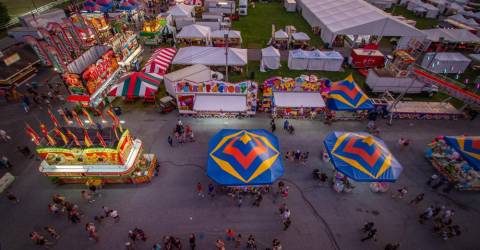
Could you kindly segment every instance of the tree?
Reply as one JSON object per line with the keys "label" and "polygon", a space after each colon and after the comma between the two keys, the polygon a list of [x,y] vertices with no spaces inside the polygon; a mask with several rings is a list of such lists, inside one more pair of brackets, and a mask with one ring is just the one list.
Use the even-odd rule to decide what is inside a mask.
{"label": "tree", "polygon": [[8,10],[5,4],[1,2],[0,3],[0,25],[2,25],[8,23],[10,21],[10,17],[8,13]]}

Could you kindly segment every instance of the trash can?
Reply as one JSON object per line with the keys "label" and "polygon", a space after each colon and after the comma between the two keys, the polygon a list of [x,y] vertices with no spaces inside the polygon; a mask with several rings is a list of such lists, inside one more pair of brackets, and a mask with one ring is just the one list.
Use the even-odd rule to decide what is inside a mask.
{"label": "trash can", "polygon": [[120,116],[122,113],[122,111],[120,107],[119,106],[115,106],[114,108],[113,106],[113,112],[116,114],[114,115]]}

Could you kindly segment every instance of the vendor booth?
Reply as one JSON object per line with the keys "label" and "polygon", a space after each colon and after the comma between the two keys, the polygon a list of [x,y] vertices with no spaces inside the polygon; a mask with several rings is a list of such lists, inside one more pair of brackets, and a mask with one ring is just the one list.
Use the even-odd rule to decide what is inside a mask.
{"label": "vendor booth", "polygon": [[324,146],[337,173],[334,180],[333,187],[336,192],[347,192],[351,191],[351,184],[349,179],[359,182],[374,182],[369,186],[373,192],[385,191],[389,188],[384,182],[396,182],[402,171],[402,167],[389,150],[382,140],[367,133],[337,132],[332,132],[325,137]]}
{"label": "vendor booth", "polygon": [[142,72],[133,72],[121,77],[118,84],[112,86],[109,92],[109,96],[120,96],[125,97],[125,101],[129,101],[137,99],[139,97],[143,97],[145,102],[149,102],[154,103],[157,91],[161,81],[161,79],[157,78],[152,75]]}
{"label": "vendor booth", "polygon": [[327,95],[327,102],[328,110],[335,111],[333,119],[340,120],[352,120],[364,119],[366,116],[366,111],[374,109],[374,104],[369,98],[352,79],[354,78],[350,75],[347,79],[337,82],[333,82]]}
{"label": "vendor booth", "polygon": [[176,36],[176,41],[181,45],[185,45],[183,46],[190,45],[210,45],[211,43],[211,28],[206,26],[199,25],[193,24],[194,25],[189,25],[182,28],[182,29]]}
{"label": "vendor booth", "polygon": [[[207,175],[216,183],[223,186],[241,186],[241,188],[246,188],[250,186],[272,185],[275,181],[283,175],[284,169],[281,154],[277,137],[271,133],[265,130],[247,130],[223,129],[213,136],[209,143],[209,152],[207,166]],[[243,154],[247,151],[248,155]]]}
{"label": "vendor booth", "polygon": [[266,69],[274,69],[272,70],[278,69],[282,66],[281,65],[280,61],[281,57],[279,50],[273,47],[274,46],[270,46],[261,50],[262,56],[262,58],[260,66],[260,71],[264,73]]}
{"label": "vendor booth", "polygon": [[296,32],[291,35],[291,42],[294,49],[301,48],[303,48],[308,45],[308,43],[310,40],[310,38],[306,33],[302,32]]}
{"label": "vendor booth", "polygon": [[287,49],[288,47],[289,40],[289,36],[284,30],[280,29],[273,34],[273,38],[271,44],[269,45],[273,46],[278,49]]}
{"label": "vendor booth", "polygon": [[106,46],[96,46],[92,47],[78,58],[67,66],[67,71],[62,75],[64,82],[70,92],[70,96],[66,100],[73,102],[79,102],[83,105],[88,105],[92,107],[96,107],[107,102],[106,98],[109,88],[116,82],[120,75],[122,70],[120,69],[114,52]]}
{"label": "vendor booth", "polygon": [[319,92],[274,92],[273,95],[273,113],[272,111],[274,117],[291,118],[315,118],[320,111],[325,108],[325,104],[321,95]]}
{"label": "vendor booth", "polygon": [[[325,91],[330,82],[328,79],[320,79],[313,75],[308,76],[306,75],[302,75],[295,78],[291,78],[273,77],[265,80],[262,86],[262,93],[263,93],[261,106],[260,108],[262,111],[269,112],[274,110],[274,93],[279,92],[291,92],[300,93],[309,92],[320,93]],[[299,117],[315,118],[317,114],[324,109],[318,108],[320,109],[312,109],[313,112],[309,113],[304,111],[302,115],[300,112],[294,113]],[[295,114],[291,112],[289,114],[291,117]],[[301,98],[301,94],[299,97]],[[289,109],[289,111],[293,110]]]}
{"label": "vendor booth", "polygon": [[143,69],[143,73],[144,72],[154,75],[155,77],[162,78],[166,73],[176,52],[176,48],[161,48],[156,50],[146,64]]}
{"label": "vendor booth", "polygon": [[213,46],[218,47],[225,47],[226,45],[226,40],[225,36],[227,37],[228,43],[228,47],[236,47],[240,48],[242,43],[242,40],[240,31],[234,30],[216,30],[211,33],[211,37]]}
{"label": "vendor booth", "polygon": [[383,67],[385,62],[385,57],[382,52],[378,50],[368,49],[353,49],[349,58],[349,64],[354,68],[368,68]]}
{"label": "vendor booth", "polygon": [[229,83],[220,81],[192,82],[182,80],[175,83],[176,98],[180,114],[191,114],[197,117],[232,117],[250,115],[254,115],[256,111],[258,86],[256,82],[247,81],[236,83]]}
{"label": "vendor booth", "polygon": [[[27,125],[26,131],[36,145],[36,151],[42,161],[38,169],[42,174],[49,177],[54,183],[81,183],[99,186],[108,183],[146,183],[151,181],[156,164],[156,156],[152,154],[145,154],[142,141],[133,137],[128,130],[121,127],[120,121],[112,111],[107,112],[112,121],[109,125],[101,113],[102,120],[96,121],[85,109],[83,113],[89,123],[77,123],[75,127],[72,121],[68,122],[66,126],[62,126],[50,111],[50,116],[58,127],[48,130],[44,123],[39,124],[43,138],[31,127]],[[99,130],[94,124],[102,123],[106,126]],[[83,120],[76,112],[74,115],[77,122]]]}
{"label": "vendor booth", "polygon": [[479,136],[446,136],[436,138],[428,147],[426,154],[427,159],[431,162],[435,169],[449,180],[451,186],[459,190],[480,190],[480,156],[479,152],[480,138]]}
{"label": "vendor booth", "polygon": [[117,33],[110,39],[109,43],[112,47],[117,59],[119,65],[123,67],[127,71],[135,68],[135,65],[140,63],[141,59],[141,55],[143,51],[142,46],[138,42],[138,38],[136,34],[131,31],[128,31],[124,33]]}
{"label": "vendor booth", "polygon": [[456,74],[460,74],[464,72],[468,67],[470,65],[471,59],[465,56],[460,53],[454,52],[442,52],[438,53],[426,53],[423,58],[421,66],[426,69],[435,73],[442,73],[447,74],[451,73]]}
{"label": "vendor booth", "polygon": [[454,29],[439,28],[435,29],[422,30],[427,36],[426,40],[431,43],[429,47],[428,46],[428,51],[443,52],[449,51],[456,52],[463,51],[467,52],[471,52],[478,51],[480,47],[480,37],[479,37],[466,29]]}
{"label": "vendor booth", "polygon": [[192,46],[188,47],[180,48],[174,58],[171,64],[178,65],[189,65],[200,64],[208,66],[214,67],[216,71],[225,72],[225,66],[228,64],[230,70],[237,71],[243,71],[243,67],[247,65],[247,49],[228,48],[228,56],[225,55],[225,48],[213,47],[209,47]]}
{"label": "vendor booth", "polygon": [[160,44],[162,35],[162,31],[163,29],[167,24],[167,22],[165,18],[158,17],[148,20],[144,20],[142,29],[140,33],[140,36],[144,42],[145,45],[156,45]]}
{"label": "vendor booth", "polygon": [[81,14],[88,25],[93,28],[96,36],[98,36],[99,40],[104,43],[105,42],[106,42],[113,36],[110,25],[106,19],[104,14],[95,12],[91,13],[87,12],[88,13],[81,13]]}
{"label": "vendor booth", "polygon": [[333,51],[319,51],[321,50],[308,51],[297,49],[299,50],[290,50],[289,52],[288,65],[289,69],[298,70],[310,70],[333,71],[341,71],[341,67],[343,62],[343,58],[339,52]]}
{"label": "vendor booth", "polygon": [[[190,82],[206,82],[212,80],[214,80],[212,76],[214,74],[219,74],[216,72],[211,71],[209,67],[199,64],[189,66],[179,70],[175,71],[169,73],[164,76],[164,82],[167,93],[172,96],[175,96],[175,83],[184,80]],[[222,80],[217,77],[215,80]]]}

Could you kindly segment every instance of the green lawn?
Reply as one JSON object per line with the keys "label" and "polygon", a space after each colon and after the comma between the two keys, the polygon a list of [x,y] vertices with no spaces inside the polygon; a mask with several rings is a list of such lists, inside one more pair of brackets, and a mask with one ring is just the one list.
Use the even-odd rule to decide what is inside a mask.
{"label": "green lawn", "polygon": [[354,78],[359,85],[363,88],[365,87],[365,78],[356,72],[350,69],[347,69],[343,72],[314,71],[289,70],[287,61],[282,61],[282,68],[275,70],[271,70],[267,72],[260,72],[259,69],[260,61],[249,61],[248,63],[246,72],[243,74],[233,74],[229,75],[229,82],[236,82],[244,80],[250,78],[250,72],[255,72],[255,79],[254,79],[257,83],[261,84],[267,79],[275,76],[288,77],[296,77],[302,75],[302,74],[309,75],[313,74],[319,77],[324,77],[329,79],[333,81],[337,81],[345,78],[351,73],[353,73]]}
{"label": "green lawn", "polygon": [[272,35],[272,24],[275,24],[275,29],[285,29],[285,25],[292,25],[296,27],[297,31],[306,32],[311,38],[310,44],[317,47],[322,47],[323,44],[319,36],[313,34],[310,27],[300,14],[296,12],[286,12],[281,3],[276,2],[274,3],[257,3],[255,8],[249,7],[247,16],[241,16],[239,21],[233,22],[233,29],[241,31],[244,45],[248,48],[260,48],[265,47]]}
{"label": "green lawn", "polygon": [[400,15],[408,19],[414,20],[418,23],[416,23],[416,27],[419,29],[430,29],[435,28],[435,26],[439,24],[437,19],[423,18],[416,15],[412,12],[401,6],[396,6],[386,11],[394,15]]}

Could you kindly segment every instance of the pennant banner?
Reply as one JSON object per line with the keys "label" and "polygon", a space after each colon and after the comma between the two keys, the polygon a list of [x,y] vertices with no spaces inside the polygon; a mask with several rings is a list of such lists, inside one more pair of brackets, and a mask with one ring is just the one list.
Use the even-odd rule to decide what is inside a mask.
{"label": "pennant banner", "polygon": [[54,124],[55,127],[58,128],[62,126],[60,124],[54,115],[49,108],[47,111],[49,115],[51,120]]}
{"label": "pennant banner", "polygon": [[83,128],[85,127],[84,124],[78,115],[73,109],[71,112],[73,117],[79,126]]}
{"label": "pennant banner", "polygon": [[38,146],[40,145],[40,139],[41,139],[39,135],[33,130],[29,124],[26,124],[26,132],[31,138],[34,143]]}
{"label": "pennant banner", "polygon": [[95,123],[88,111],[86,109],[82,108],[82,111],[83,115],[87,117],[87,119],[91,125],[95,125]]}
{"label": "pennant banner", "polygon": [[60,137],[66,146],[68,143],[68,137],[61,131],[59,130],[61,129],[55,128],[54,129],[54,133],[55,131],[56,135]]}
{"label": "pennant banner", "polygon": [[106,148],[107,146],[102,136],[99,131],[97,131],[96,136],[102,146],[102,147]]}
{"label": "pennant banner", "polygon": [[90,147],[93,146],[93,143],[91,139],[88,134],[88,133],[86,129],[84,129],[84,143],[86,147]]}
{"label": "pennant banner", "polygon": [[76,135],[71,132],[71,131],[67,129],[67,135],[71,137],[73,140],[76,146],[80,147],[81,146],[79,141]]}

